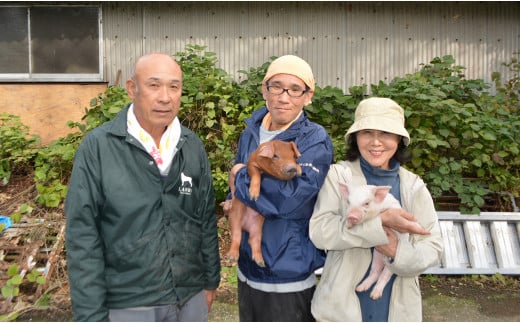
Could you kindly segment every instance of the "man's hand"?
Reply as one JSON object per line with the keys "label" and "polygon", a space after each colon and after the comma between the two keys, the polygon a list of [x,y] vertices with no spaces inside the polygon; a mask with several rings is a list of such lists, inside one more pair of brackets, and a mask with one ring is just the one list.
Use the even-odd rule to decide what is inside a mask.
{"label": "man's hand", "polygon": [[232,201],[231,199],[223,201],[219,204],[223,209],[223,213],[226,215],[228,215],[230,210],[231,210],[232,206]]}
{"label": "man's hand", "polygon": [[424,235],[428,235],[431,233],[420,226],[415,220],[414,216],[407,212],[402,209],[392,208],[384,211],[380,214],[383,226],[386,226],[395,230],[401,233],[407,233]]}
{"label": "man's hand", "polygon": [[242,168],[246,166],[246,165],[242,163],[238,163],[234,165],[230,171],[231,175],[232,173],[233,178],[235,177],[237,172]]}
{"label": "man's hand", "polygon": [[[242,168],[246,166],[246,165],[242,163],[237,163],[239,164],[234,165],[230,171],[229,176],[229,185],[231,192],[232,196],[233,194],[234,196],[235,188],[234,182],[236,177],[236,173]],[[223,209],[223,214],[228,215],[232,207],[232,201],[231,199],[223,201],[219,204]]]}
{"label": "man's hand", "polygon": [[205,290],[205,294],[207,306],[208,308],[208,312],[210,312],[213,301],[216,299],[216,290]]}

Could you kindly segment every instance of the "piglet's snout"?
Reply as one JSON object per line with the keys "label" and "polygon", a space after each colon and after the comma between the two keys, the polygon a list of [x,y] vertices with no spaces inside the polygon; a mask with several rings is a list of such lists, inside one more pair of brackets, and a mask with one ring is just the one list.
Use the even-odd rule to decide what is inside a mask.
{"label": "piglet's snout", "polygon": [[286,175],[286,176],[291,178],[296,176],[300,176],[301,174],[301,167],[298,167],[298,165],[289,165],[284,167],[284,172]]}

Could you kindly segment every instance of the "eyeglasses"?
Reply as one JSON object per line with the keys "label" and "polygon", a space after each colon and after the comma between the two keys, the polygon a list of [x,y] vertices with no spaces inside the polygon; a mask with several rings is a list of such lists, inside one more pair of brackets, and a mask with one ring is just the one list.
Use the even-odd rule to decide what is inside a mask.
{"label": "eyeglasses", "polygon": [[284,93],[285,91],[291,97],[300,97],[304,95],[305,93],[309,91],[309,89],[302,90],[300,89],[293,89],[283,88],[279,86],[273,85],[274,86],[268,85],[266,87],[268,92],[275,95],[280,95]]}

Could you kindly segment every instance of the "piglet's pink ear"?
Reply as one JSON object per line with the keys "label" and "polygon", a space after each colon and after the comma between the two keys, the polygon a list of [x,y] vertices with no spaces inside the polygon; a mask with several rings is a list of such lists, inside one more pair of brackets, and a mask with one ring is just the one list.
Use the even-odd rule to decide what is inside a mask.
{"label": "piglet's pink ear", "polygon": [[349,194],[349,190],[347,185],[343,183],[340,182],[339,185],[340,192],[343,198],[348,198]]}
{"label": "piglet's pink ear", "polygon": [[389,191],[391,188],[391,186],[376,186],[372,189],[374,190],[375,201],[378,202],[382,202],[385,198],[389,192]]}
{"label": "piglet's pink ear", "polygon": [[259,156],[263,157],[272,158],[273,158],[274,154],[274,144],[271,142],[265,142],[261,148],[260,147]]}

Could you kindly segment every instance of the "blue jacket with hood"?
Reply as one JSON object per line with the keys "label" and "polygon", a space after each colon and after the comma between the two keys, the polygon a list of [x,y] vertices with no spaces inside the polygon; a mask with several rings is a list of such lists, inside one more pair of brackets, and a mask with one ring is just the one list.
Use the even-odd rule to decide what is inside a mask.
{"label": "blue jacket with hood", "polygon": [[[318,268],[324,265],[325,253],[315,247],[309,238],[309,222],[317,196],[333,160],[333,147],[331,139],[323,127],[310,121],[304,111],[300,116],[288,129],[277,135],[275,139],[295,142],[302,156],[297,160],[302,168],[302,175],[288,181],[282,181],[265,174],[262,175],[260,197],[255,201],[249,199],[248,194],[250,179],[245,166],[238,172],[235,180],[236,188],[235,197],[260,213],[265,217],[262,240],[262,252],[266,264],[265,268],[260,267],[252,260],[251,249],[248,243],[248,233],[243,231],[238,264],[241,272],[250,280],[263,283],[287,283],[305,280]],[[235,162],[246,164],[249,156],[259,146],[259,131],[262,121],[269,110],[265,107],[254,112],[251,117],[245,120],[248,127],[243,131],[239,140],[238,151]]]}

